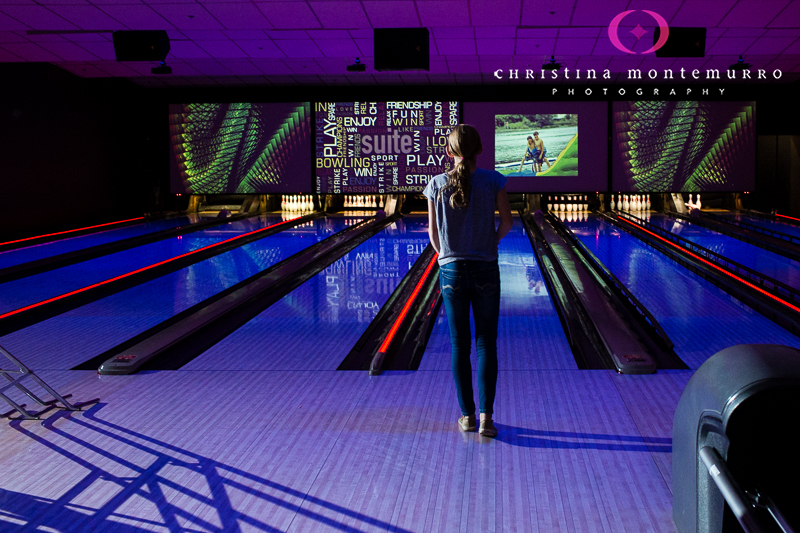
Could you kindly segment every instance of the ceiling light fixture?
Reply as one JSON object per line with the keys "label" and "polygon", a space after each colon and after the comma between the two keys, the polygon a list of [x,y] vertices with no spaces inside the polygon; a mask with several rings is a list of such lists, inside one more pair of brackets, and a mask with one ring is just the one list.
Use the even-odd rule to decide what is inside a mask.
{"label": "ceiling light fixture", "polygon": [[358,56],[355,60],[354,64],[346,66],[346,70],[350,72],[365,72],[366,70],[366,65],[362,63],[361,62]]}

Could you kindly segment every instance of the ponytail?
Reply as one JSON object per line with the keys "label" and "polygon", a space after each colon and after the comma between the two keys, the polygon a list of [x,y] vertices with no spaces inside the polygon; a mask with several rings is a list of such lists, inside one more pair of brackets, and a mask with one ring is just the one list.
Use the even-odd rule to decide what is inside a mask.
{"label": "ponytail", "polygon": [[462,158],[455,168],[447,173],[448,177],[447,183],[439,192],[439,198],[447,189],[455,189],[450,196],[449,203],[452,208],[464,208],[469,206],[470,195],[471,191],[469,161],[475,162],[475,158],[482,152],[482,145],[477,130],[471,126],[462,124],[455,127],[451,132],[448,138],[448,148],[451,154]]}

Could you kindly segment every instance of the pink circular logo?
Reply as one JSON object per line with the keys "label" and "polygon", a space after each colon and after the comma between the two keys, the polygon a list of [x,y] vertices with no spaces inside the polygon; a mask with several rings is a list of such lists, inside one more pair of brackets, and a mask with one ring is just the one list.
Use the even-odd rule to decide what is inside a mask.
{"label": "pink circular logo", "polygon": [[[637,53],[625,47],[620,41],[618,34],[618,29],[621,22],[628,14],[632,13],[637,10],[628,10],[621,13],[614,17],[608,27],[608,31],[609,37],[613,45],[618,49],[629,54],[635,54]],[[641,53],[644,54],[652,53],[661,48],[667,41],[669,34],[669,27],[666,21],[662,16],[655,12],[647,10],[641,10],[652,16],[658,24],[660,31],[659,39],[653,47]],[[638,39],[647,32],[638,25],[632,32]]]}

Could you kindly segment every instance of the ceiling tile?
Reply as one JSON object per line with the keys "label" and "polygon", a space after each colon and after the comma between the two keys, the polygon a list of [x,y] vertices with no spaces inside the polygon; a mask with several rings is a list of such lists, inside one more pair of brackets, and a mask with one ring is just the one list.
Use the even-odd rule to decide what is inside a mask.
{"label": "ceiling tile", "polygon": [[206,9],[226,28],[230,30],[258,30],[271,29],[272,27],[262,12],[255,4],[237,2],[235,3],[214,4],[206,3],[205,5]]}
{"label": "ceiling tile", "polygon": [[116,57],[112,41],[93,41],[91,42],[81,42],[80,46],[99,58],[103,60],[115,60]]}
{"label": "ceiling tile", "polygon": [[117,20],[131,30],[141,30],[172,29],[173,25],[150,7],[145,5],[103,5],[98,7],[110,16]]}
{"label": "ceiling tile", "polygon": [[55,5],[49,7],[49,9],[78,27],[85,30],[114,30],[127,29],[124,25],[110,17],[96,6]]}
{"label": "ceiling tile", "polygon": [[728,28],[720,37],[732,38],[745,37],[759,37],[763,35],[767,31],[762,28]]}
{"label": "ceiling tile", "polygon": [[3,48],[14,55],[22,58],[27,61],[42,62],[57,62],[61,60],[61,58],[49,52],[37,44],[28,42],[30,43],[8,43],[3,45]]}
{"label": "ceiling tile", "polygon": [[532,39],[538,39],[542,38],[555,39],[558,35],[558,29],[554,28],[518,28],[516,36],[517,38]]}
{"label": "ceiling tile", "polygon": [[25,30],[32,29],[31,27],[1,12],[0,13],[0,31],[6,31]]}
{"label": "ceiling tile", "polygon": [[319,40],[334,39],[351,39],[352,37],[347,30],[310,30],[306,32],[309,37],[315,41]]}
{"label": "ceiling tile", "polygon": [[491,26],[489,27],[475,27],[474,29],[476,38],[496,38],[500,39],[505,38],[516,38],[516,26]]}
{"label": "ceiling tile", "polygon": [[[800,29],[794,29],[772,29],[768,30],[764,35],[766,37],[793,37],[800,38]],[[800,7],[800,1],[796,4]]]}
{"label": "ceiling tile", "polygon": [[20,34],[12,31],[0,31],[0,43],[25,42],[29,42],[26,36]]}
{"label": "ceiling tile", "polygon": [[476,39],[477,50],[478,56],[493,55],[513,55],[515,48],[515,39],[511,38],[506,39]]}
{"label": "ceiling tile", "polygon": [[186,30],[181,33],[187,38],[192,41],[201,41],[224,40],[230,40],[227,35],[220,30]]}
{"label": "ceiling tile", "polygon": [[307,29],[320,28],[321,26],[316,17],[309,7],[307,3],[303,2],[262,2],[256,4],[261,11],[276,29]]}
{"label": "ceiling tile", "polygon": [[523,0],[522,7],[521,25],[542,26],[549,27],[569,25],[571,21],[575,0]]}
{"label": "ceiling tile", "polygon": [[261,40],[241,40],[236,43],[250,58],[285,58],[286,56],[273,41],[265,38]]}
{"label": "ceiling tile", "polygon": [[437,39],[437,46],[439,55],[446,56],[472,55],[473,57],[476,53],[475,39]]}
{"label": "ceiling tile", "polygon": [[354,41],[363,56],[372,55],[374,54],[374,39],[354,39]]}
{"label": "ceiling tile", "polygon": [[195,43],[191,41],[170,41],[171,49],[168,57],[172,57],[180,59],[208,58],[211,56]]}
{"label": "ceiling tile", "polygon": [[214,41],[196,41],[196,44],[204,50],[210,55],[215,58],[243,58],[247,57],[247,54],[233,42],[229,40],[216,40]]}
{"label": "ceiling tile", "polygon": [[261,70],[248,60],[236,59],[229,59],[225,61],[225,67],[231,72],[237,76],[241,77],[244,76],[261,76]]}
{"label": "ceiling tile", "polygon": [[492,73],[498,69],[507,70],[513,67],[513,63],[512,54],[507,56],[493,56],[489,58],[480,57],[480,71],[483,73]]}
{"label": "ceiling tile", "polygon": [[232,74],[223,64],[213,59],[197,59],[187,62],[195,69],[207,76],[226,76]]}
{"label": "ceiling tile", "polygon": [[559,38],[556,42],[554,50],[554,54],[558,56],[565,55],[590,55],[596,44],[597,40],[596,38]]}
{"label": "ceiling tile", "polygon": [[112,43],[112,33],[100,33],[88,33],[66,34],[60,35],[66,40],[73,42],[97,42]]}
{"label": "ceiling tile", "polygon": [[296,84],[303,85],[323,85],[322,80],[318,77],[320,76],[300,75],[291,76]]}
{"label": "ceiling tile", "polygon": [[431,0],[429,1],[418,1],[416,4],[422,26],[429,27],[440,25],[445,20],[449,26],[456,27],[470,26],[469,7],[466,0]]}
{"label": "ceiling tile", "polygon": [[705,27],[709,28],[716,27],[735,4],[737,0],[694,0],[689,2],[685,2],[670,21],[670,25],[678,27]]}
{"label": "ceiling tile", "polygon": [[545,38],[537,39],[518,39],[516,41],[516,53],[522,55],[542,55],[548,57],[554,54],[555,39],[549,39]]}
{"label": "ceiling tile", "polygon": [[12,53],[4,48],[3,49],[3,45],[0,45],[0,62],[25,62],[26,60],[19,56]]}
{"label": "ceiling tile", "polygon": [[772,20],[768,26],[770,28],[792,27],[796,29],[798,25],[798,20],[800,20],[800,2],[796,1],[789,2],[789,5],[781,11],[779,15]]}
{"label": "ceiling tile", "polygon": [[558,38],[598,38],[601,34],[601,28],[560,28],[558,31]]}
{"label": "ceiling tile", "polygon": [[607,0],[600,2],[596,0],[577,0],[575,6],[573,15],[570,22],[572,26],[596,26],[607,27],[613,18],[618,14],[626,10],[628,2],[628,0]]}
{"label": "ceiling tile", "polygon": [[42,47],[66,61],[80,62],[83,61],[90,61],[102,59],[76,44],[66,41],[59,42],[39,43]]}
{"label": "ceiling tile", "polygon": [[800,41],[797,41],[791,45],[785,50],[783,51],[782,56],[791,55],[796,55],[800,54]]}
{"label": "ceiling tile", "polygon": [[[685,2],[682,0],[633,0],[627,5],[625,10],[635,10],[640,11],[647,10],[656,13],[662,17],[668,22],[673,19],[679,8]],[[648,20],[648,27],[655,27],[659,24],[651,15],[642,13]],[[602,26],[607,26],[616,13],[608,13],[607,22]]]}
{"label": "ceiling tile", "polygon": [[761,37],[754,42],[750,47],[746,49],[745,53],[749,55],[754,54],[779,54],[797,40],[795,37]]}
{"label": "ceiling tile", "polygon": [[455,74],[463,72],[469,72],[471,73],[480,72],[481,68],[480,62],[476,59],[473,59],[465,61],[460,61],[456,59],[447,59],[447,65],[451,73]]}
{"label": "ceiling tile", "polygon": [[371,28],[364,28],[360,29],[347,29],[348,33],[355,39],[372,39],[374,36],[374,30]]}
{"label": "ceiling tile", "polygon": [[125,77],[139,75],[136,71],[129,68],[126,63],[118,62],[114,60],[104,61],[96,62],[97,67],[112,76],[117,77]]}
{"label": "ceiling tile", "polygon": [[345,57],[354,58],[361,55],[359,49],[353,40],[349,38],[347,39],[323,39],[315,41],[316,45],[326,57]]}
{"label": "ceiling tile", "polygon": [[710,48],[706,50],[706,55],[728,55],[737,56],[744,53],[757,39],[754,37],[745,37],[731,38],[721,37]]}
{"label": "ceiling tile", "polygon": [[455,84],[455,75],[451,74],[439,73],[434,74],[428,74],[428,77],[431,83],[437,85],[450,85]]}
{"label": "ceiling tile", "polygon": [[521,0],[494,0],[492,1],[472,2],[470,5],[470,19],[474,27],[483,26],[515,26],[526,23],[521,22],[520,13]]}
{"label": "ceiling tile", "polygon": [[180,30],[211,30],[224,29],[222,25],[207,11],[200,4],[155,4],[150,7],[171,23],[176,28]]}
{"label": "ceiling tile", "polygon": [[369,28],[370,24],[359,1],[345,1],[343,2],[310,2],[310,6],[324,27],[328,29],[343,28]]}
{"label": "ceiling tile", "polygon": [[301,40],[309,38],[308,32],[303,30],[274,30],[270,31],[266,31],[267,36],[274,40]]}
{"label": "ceiling tile", "polygon": [[[5,14],[28,26],[33,29],[40,30],[75,30],[81,29],[44,7],[37,5],[33,6],[25,5],[6,5],[1,9]],[[7,27],[3,25],[0,29],[6,30],[23,29],[16,27]]]}
{"label": "ceiling tile", "polygon": [[404,0],[381,1],[371,0],[364,0],[362,3],[372,27],[377,28],[414,27],[419,27],[420,23],[415,6],[414,1]]}
{"label": "ceiling tile", "polygon": [[318,47],[309,38],[304,40],[280,40],[275,42],[288,58],[306,58],[317,57],[322,55]]}
{"label": "ceiling tile", "polygon": [[[314,75],[325,75],[325,70],[316,61],[310,60],[305,61],[299,60],[297,61],[288,61],[287,64],[294,74],[307,76]],[[346,71],[343,66],[342,70]]]}
{"label": "ceiling tile", "polygon": [[469,38],[473,37],[473,29],[471,28],[442,26],[444,27],[437,27],[431,28],[431,32],[436,39],[447,39],[452,38],[459,39]]}
{"label": "ceiling tile", "polygon": [[288,75],[292,73],[291,69],[282,61],[261,59],[252,59],[251,63],[261,70],[265,75],[269,76]]}
{"label": "ceiling tile", "polygon": [[254,40],[265,39],[267,36],[265,32],[261,30],[224,30],[223,33],[229,38],[234,41],[241,40]]}
{"label": "ceiling tile", "polygon": [[788,4],[790,0],[739,0],[733,8],[720,23],[719,26],[736,27],[758,27],[763,28],[775,18]]}

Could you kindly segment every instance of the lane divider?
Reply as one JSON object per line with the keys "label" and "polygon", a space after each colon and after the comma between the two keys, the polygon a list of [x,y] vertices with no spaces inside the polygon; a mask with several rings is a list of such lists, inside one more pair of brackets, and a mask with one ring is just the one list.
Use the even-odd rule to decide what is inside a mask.
{"label": "lane divider", "polygon": [[127,273],[61,295],[2,314],[0,314],[0,320],[57,301],[91,290],[134,275],[178,260],[222,245],[249,236],[265,231],[290,222],[300,216],[256,230],[249,232],[191,251]]}
{"label": "lane divider", "polygon": [[410,297],[402,309],[389,332],[377,352],[385,354],[397,331],[404,320],[415,300],[418,294],[425,283],[438,258],[438,253],[434,253],[425,271],[416,285]]}
{"label": "lane divider", "polygon": [[776,212],[776,216],[778,217],[787,218],[793,220],[800,221],[800,219],[783,215],[777,214]]}
{"label": "lane divider", "polygon": [[690,251],[689,251],[662,237],[646,229],[639,225],[629,221],[619,216],[617,220],[621,220],[668,244],[684,253],[729,276],[770,298],[788,307],[797,312],[800,312],[799,308],[759,287],[728,271]]}
{"label": "lane divider", "polygon": [[91,229],[97,228],[139,220],[144,220],[145,217],[138,217],[130,219],[112,222],[81,228],[36,236],[10,241],[0,243],[0,247],[7,245],[31,240],[60,235]]}

